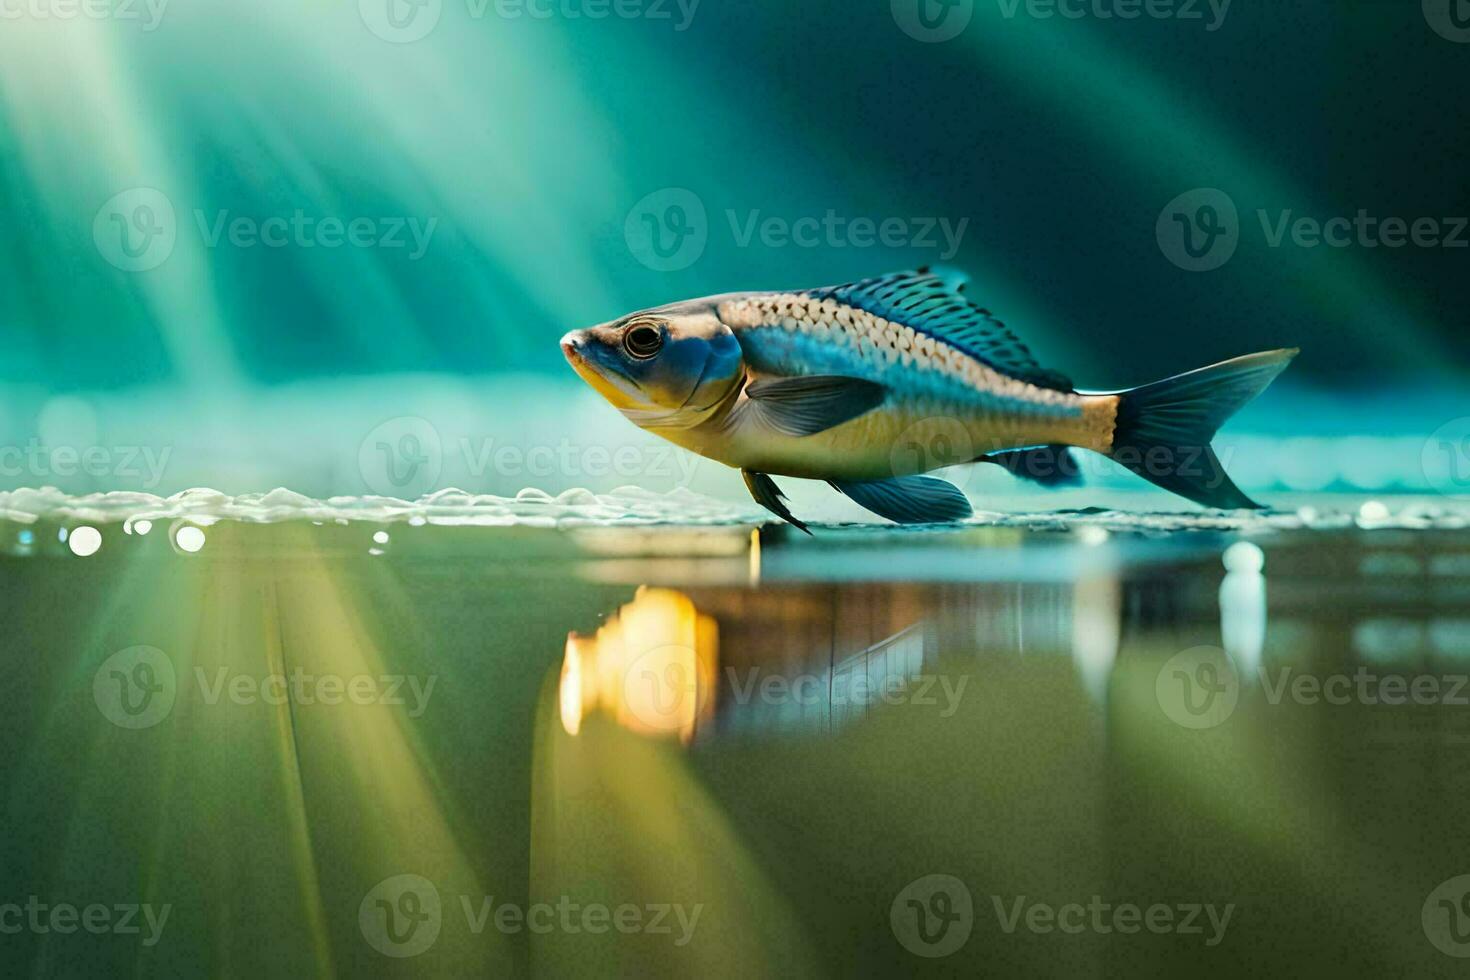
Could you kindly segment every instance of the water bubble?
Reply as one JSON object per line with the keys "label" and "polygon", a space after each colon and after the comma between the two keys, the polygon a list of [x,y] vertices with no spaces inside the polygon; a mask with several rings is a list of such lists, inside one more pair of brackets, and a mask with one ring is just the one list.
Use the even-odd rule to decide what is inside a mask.
{"label": "water bubble", "polygon": [[1257,574],[1263,570],[1265,558],[1262,549],[1254,543],[1243,541],[1231,545],[1223,554],[1223,565],[1229,573]]}
{"label": "water bubble", "polygon": [[1386,521],[1390,518],[1391,514],[1387,506],[1380,501],[1370,500],[1362,505],[1360,509],[1360,519],[1364,522],[1381,522]]}
{"label": "water bubble", "polygon": [[175,534],[175,543],[180,550],[189,553],[198,553],[204,546],[206,538],[203,529],[190,525],[185,525],[177,530]]}
{"label": "water bubble", "polygon": [[71,552],[79,557],[88,557],[94,555],[100,550],[102,543],[102,537],[100,531],[94,527],[88,526],[83,526],[75,529],[69,536],[68,542]]}

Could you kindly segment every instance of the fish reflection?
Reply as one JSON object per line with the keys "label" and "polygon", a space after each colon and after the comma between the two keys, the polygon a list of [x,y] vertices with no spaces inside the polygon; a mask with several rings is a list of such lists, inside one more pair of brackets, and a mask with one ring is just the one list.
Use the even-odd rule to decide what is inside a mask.
{"label": "fish reflection", "polygon": [[[953,590],[910,586],[798,587],[774,590],[723,589],[697,590],[703,612],[685,592],[643,587],[594,634],[568,636],[559,687],[559,712],[564,730],[576,736],[589,716],[597,712],[631,730],[650,736],[675,736],[685,743],[719,734],[831,731],[883,706],[906,706],[951,717],[965,694],[974,660],[963,658],[945,670],[938,669],[940,650],[973,650],[979,633],[991,633],[971,616],[924,615]],[[1010,610],[1015,596],[1002,600]]]}
{"label": "fish reflection", "polygon": [[674,590],[643,587],[638,590],[633,601],[620,608],[594,635],[569,634],[560,681],[559,702],[563,727],[570,735],[579,733],[584,716],[598,709],[629,729],[647,735],[675,736],[687,745],[699,727],[713,717],[719,653],[718,627],[712,617],[701,614],[687,596]]}
{"label": "fish reflection", "polygon": [[1219,595],[1222,645],[1244,677],[1255,678],[1261,665],[1267,626],[1266,583],[1263,573],[1264,557],[1262,549],[1253,543],[1242,541],[1232,545],[1224,552],[1223,561],[1227,573],[1221,585]]}
{"label": "fish reflection", "polygon": [[1072,616],[1072,653],[1076,670],[1082,683],[1094,701],[1100,703],[1104,701],[1118,654],[1120,641],[1122,590],[1120,581],[1115,574],[1096,573],[1079,578],[1075,586]]}

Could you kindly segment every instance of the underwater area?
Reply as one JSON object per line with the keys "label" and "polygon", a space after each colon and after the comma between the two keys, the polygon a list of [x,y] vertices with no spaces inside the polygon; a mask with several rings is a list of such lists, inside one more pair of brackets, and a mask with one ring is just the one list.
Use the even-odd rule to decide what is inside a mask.
{"label": "underwater area", "polygon": [[6,949],[40,975],[177,974],[228,963],[231,972],[573,975],[844,975],[937,970],[1032,975],[1365,971],[1447,975],[1464,943],[1455,896],[1470,858],[1461,802],[1469,785],[1470,509],[1419,499],[1323,499],[1253,518],[1104,511],[982,518],[958,529],[822,526],[815,537],[711,514],[705,525],[670,522],[691,500],[591,494],[494,502],[459,495],[352,516],[363,501],[316,502],[284,493],[244,501],[197,493],[173,501],[0,498],[12,513],[0,539],[0,618],[13,645],[4,669],[20,698],[0,723],[9,750],[7,832],[0,851],[10,889],[49,903],[138,905],[136,932],[80,943],[48,909]]}
{"label": "underwater area", "polygon": [[[1470,189],[1469,9],[1465,0],[806,0],[0,0],[0,830],[0,976],[1022,977],[1461,976],[1470,955]],[[940,411],[867,452],[951,483],[975,511],[957,523],[896,526],[820,480],[771,474],[809,536],[758,504],[740,470],[677,446],[641,402],[559,344],[568,333],[701,296],[817,289],[922,269],[965,288],[989,346],[965,354],[1003,376],[1071,380],[1044,397],[1127,392],[1247,354],[1301,350],[1270,387],[1222,423],[1212,447],[1257,510],[1211,510],[1146,482],[1104,454],[1078,450],[1076,484],[1048,488],[987,464],[972,421]],[[950,326],[892,341],[885,410]],[[822,321],[791,346],[829,366]],[[702,367],[674,401],[701,408]]]}

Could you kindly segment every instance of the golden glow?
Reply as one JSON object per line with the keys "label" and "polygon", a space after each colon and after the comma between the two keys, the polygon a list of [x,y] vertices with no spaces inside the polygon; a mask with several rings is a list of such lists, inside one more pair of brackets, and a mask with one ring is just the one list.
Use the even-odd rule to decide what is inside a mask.
{"label": "golden glow", "polygon": [[559,704],[561,721],[567,733],[574,736],[579,733],[584,710],[584,694],[594,692],[595,688],[585,684],[583,677],[583,648],[589,646],[584,638],[571,633],[567,640],[559,688]]}
{"label": "golden glow", "polygon": [[599,709],[629,730],[650,736],[676,736],[687,745],[701,724],[713,717],[718,664],[718,626],[712,617],[699,613],[690,598],[675,590],[640,588],[632,601],[620,609],[592,636],[572,634],[568,637],[560,681],[559,698],[562,726],[569,734],[577,735],[585,715]]}

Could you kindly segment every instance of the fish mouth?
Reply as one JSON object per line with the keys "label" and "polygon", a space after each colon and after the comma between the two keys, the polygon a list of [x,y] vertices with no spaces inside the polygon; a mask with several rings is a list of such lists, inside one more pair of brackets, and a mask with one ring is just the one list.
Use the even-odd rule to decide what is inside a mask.
{"label": "fish mouth", "polygon": [[583,331],[572,331],[561,338],[560,345],[563,355],[575,372],[587,383],[615,405],[628,401],[633,393],[640,390],[636,382],[615,365],[589,358],[586,348],[587,341]]}
{"label": "fish mouth", "polygon": [[575,368],[585,359],[582,350],[583,338],[580,331],[570,331],[560,339],[560,348],[566,360]]}

